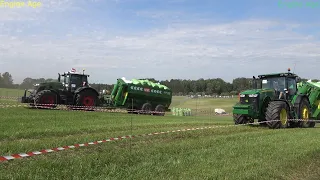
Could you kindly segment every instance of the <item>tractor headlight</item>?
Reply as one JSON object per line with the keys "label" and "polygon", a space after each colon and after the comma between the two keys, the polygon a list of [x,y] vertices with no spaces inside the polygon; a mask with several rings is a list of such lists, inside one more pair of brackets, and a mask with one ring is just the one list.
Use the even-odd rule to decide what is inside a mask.
{"label": "tractor headlight", "polygon": [[250,94],[249,97],[257,97],[259,95],[257,94]]}
{"label": "tractor headlight", "polygon": [[245,97],[245,95],[244,94],[240,94],[240,97]]}

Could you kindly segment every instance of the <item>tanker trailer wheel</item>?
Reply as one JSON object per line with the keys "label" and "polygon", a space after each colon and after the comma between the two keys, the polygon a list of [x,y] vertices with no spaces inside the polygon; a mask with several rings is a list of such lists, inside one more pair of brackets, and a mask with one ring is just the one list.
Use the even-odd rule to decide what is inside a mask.
{"label": "tanker trailer wheel", "polygon": [[311,113],[309,103],[307,99],[305,98],[303,98],[299,106],[299,119],[302,119],[301,121],[299,120],[299,127],[306,128],[313,127],[315,126],[315,122],[309,121],[307,121],[311,119],[309,119],[311,115]]}
{"label": "tanker trailer wheel", "polygon": [[165,114],[165,109],[163,105],[160,104],[156,106],[155,111],[153,114],[153,115],[160,116],[164,116]]}
{"label": "tanker trailer wheel", "polygon": [[269,128],[273,129],[284,128],[288,128],[289,126],[289,109],[286,103],[282,101],[274,101],[270,102],[267,108],[266,115],[266,124],[267,124]]}
{"label": "tanker trailer wheel", "polygon": [[35,106],[40,106],[40,108],[56,108],[57,106],[57,95],[49,90],[43,90],[39,92],[35,95],[34,103],[35,101]]}
{"label": "tanker trailer wheel", "polygon": [[83,90],[85,91],[82,91],[76,95],[76,106],[80,106],[85,107],[83,106],[89,107],[96,106],[98,99],[97,95],[93,92],[88,90]]}
{"label": "tanker trailer wheel", "polygon": [[142,113],[140,114],[151,115],[151,111],[152,107],[150,103],[144,103],[141,109]]}
{"label": "tanker trailer wheel", "polygon": [[233,117],[235,125],[242,124],[246,124],[248,121],[246,116],[241,114],[233,114]]}

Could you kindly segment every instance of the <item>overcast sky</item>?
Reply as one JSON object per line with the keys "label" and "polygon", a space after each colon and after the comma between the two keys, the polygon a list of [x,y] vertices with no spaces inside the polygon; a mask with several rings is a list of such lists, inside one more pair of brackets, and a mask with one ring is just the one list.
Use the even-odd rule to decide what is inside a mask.
{"label": "overcast sky", "polygon": [[[85,68],[87,73],[91,74],[90,78],[91,82],[106,83],[114,83],[118,77],[134,78],[153,77],[160,80],[175,78],[191,79],[206,78],[222,78],[229,81],[237,77],[251,77],[259,74],[285,70],[289,67],[301,76],[307,78],[319,78],[320,59],[319,32],[320,2],[316,0],[286,1],[271,0],[267,1],[251,0],[238,1],[234,0],[98,0],[42,0],[42,6],[35,8],[28,7],[14,8],[0,6],[0,72],[9,71],[13,76],[15,83],[19,83],[27,76],[34,78],[45,77],[57,78],[57,73],[67,71],[74,67],[80,71]],[[289,7],[288,2],[301,2],[295,7]]]}

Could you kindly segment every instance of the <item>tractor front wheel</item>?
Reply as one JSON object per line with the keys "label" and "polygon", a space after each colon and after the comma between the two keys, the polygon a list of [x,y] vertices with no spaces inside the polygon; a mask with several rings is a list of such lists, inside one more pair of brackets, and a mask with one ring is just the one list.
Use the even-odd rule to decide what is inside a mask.
{"label": "tractor front wheel", "polygon": [[242,124],[253,123],[254,121],[255,120],[251,118],[241,114],[234,114],[233,117],[235,125]]}
{"label": "tractor front wheel", "polygon": [[267,108],[266,115],[266,124],[272,129],[285,128],[289,127],[289,109],[286,103],[282,101],[272,101],[274,102],[270,102]]}

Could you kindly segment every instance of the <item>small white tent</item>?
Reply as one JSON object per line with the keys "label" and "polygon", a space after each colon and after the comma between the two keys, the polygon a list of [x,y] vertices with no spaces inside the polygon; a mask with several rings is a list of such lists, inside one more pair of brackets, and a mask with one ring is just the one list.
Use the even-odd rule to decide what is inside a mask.
{"label": "small white tent", "polygon": [[215,110],[215,114],[226,114],[225,110],[220,108],[216,108]]}

